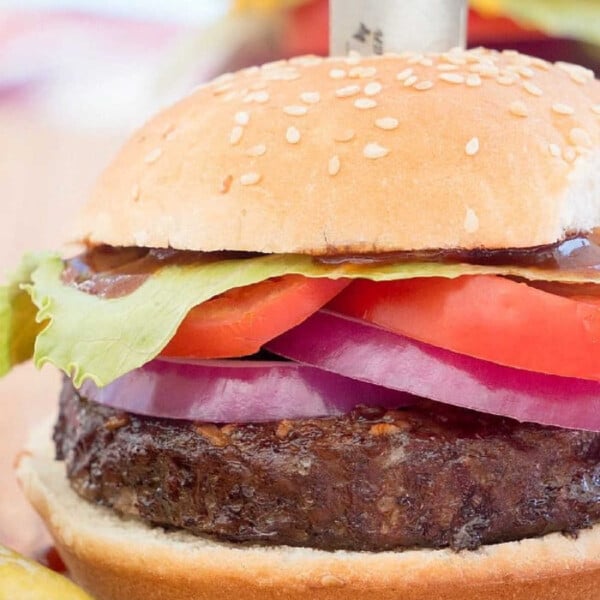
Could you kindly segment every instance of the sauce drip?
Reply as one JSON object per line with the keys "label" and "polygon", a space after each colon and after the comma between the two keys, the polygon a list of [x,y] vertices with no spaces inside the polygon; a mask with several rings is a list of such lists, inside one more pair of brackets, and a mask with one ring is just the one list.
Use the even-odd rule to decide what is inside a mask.
{"label": "sauce drip", "polygon": [[355,264],[385,263],[406,261],[425,262],[460,263],[497,266],[507,265],[576,271],[589,269],[600,270],[600,230],[595,230],[588,235],[569,238],[556,244],[525,248],[491,249],[475,249],[471,250],[455,249],[443,249],[375,254],[338,255],[318,257],[317,260],[325,264],[337,264],[348,262]]}

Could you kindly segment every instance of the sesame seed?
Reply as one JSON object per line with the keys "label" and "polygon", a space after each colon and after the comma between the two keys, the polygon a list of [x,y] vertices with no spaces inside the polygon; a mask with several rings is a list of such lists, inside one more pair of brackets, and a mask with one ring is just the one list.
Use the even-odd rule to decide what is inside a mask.
{"label": "sesame seed", "polygon": [[273,71],[268,71],[262,75],[266,80],[271,81],[290,81],[294,80],[299,79],[301,75],[296,69],[287,67],[289,68]]}
{"label": "sesame seed", "polygon": [[161,148],[157,147],[151,151],[147,154],[144,160],[145,163],[150,164],[154,163],[162,156],[163,152]]}
{"label": "sesame seed", "polygon": [[510,104],[509,109],[510,113],[516,116],[523,117],[529,117],[529,112],[527,106],[521,101],[515,101]]}
{"label": "sesame seed", "polygon": [[264,103],[268,101],[270,97],[268,92],[265,90],[258,90],[260,91],[251,92],[245,95],[242,101],[245,103],[257,102],[258,103]]}
{"label": "sesame seed", "polygon": [[567,72],[573,69],[574,68],[580,68],[579,66],[574,63],[572,63],[564,61],[555,61],[555,66],[561,70]]}
{"label": "sesame seed", "polygon": [[513,62],[518,63],[523,65],[528,66],[532,64],[532,58],[529,56],[518,52],[512,61]]}
{"label": "sesame seed", "polygon": [[249,148],[246,152],[247,155],[255,157],[262,156],[266,153],[266,145],[264,144],[259,144]]}
{"label": "sesame seed", "polygon": [[530,94],[538,97],[543,95],[543,91],[536,85],[529,81],[524,81],[523,84],[523,88]]}
{"label": "sesame seed", "polygon": [[335,176],[340,170],[340,160],[338,155],[335,155],[330,158],[328,165],[328,172],[331,176]]}
{"label": "sesame seed", "polygon": [[582,85],[587,83],[588,79],[585,75],[573,71],[569,73],[571,80],[577,83]]}
{"label": "sesame seed", "polygon": [[480,76],[478,75],[480,74],[469,74],[466,79],[466,85],[470,87],[477,87],[482,85],[482,81]]}
{"label": "sesame seed", "polygon": [[419,61],[420,66],[421,65],[424,66],[429,67],[433,66],[433,60],[430,58],[424,58]]}
{"label": "sesame seed", "polygon": [[434,83],[428,80],[424,80],[417,83],[413,86],[415,90],[423,91],[428,90],[434,87]]}
{"label": "sesame seed", "polygon": [[366,158],[371,159],[378,159],[386,156],[390,152],[388,148],[382,146],[377,143],[369,143],[365,145],[363,150],[363,154]]}
{"label": "sesame seed", "polygon": [[441,58],[447,62],[454,65],[461,66],[466,64],[466,59],[451,52],[447,52],[442,54]]}
{"label": "sesame seed", "polygon": [[260,68],[264,71],[274,70],[287,65],[287,60],[283,59],[278,59],[280,60],[273,61],[263,64]]}
{"label": "sesame seed", "polygon": [[496,77],[496,82],[501,85],[508,86],[513,85],[515,84],[517,80],[514,76],[508,75],[498,75],[500,76]]}
{"label": "sesame seed", "polygon": [[290,105],[284,107],[283,110],[284,113],[291,116],[302,116],[307,114],[308,110],[307,106],[299,105]]}
{"label": "sesame seed", "polygon": [[301,55],[303,56],[292,57],[288,62],[292,65],[298,65],[307,67],[308,66],[315,66],[320,64],[323,62],[323,58],[319,56],[313,55]]}
{"label": "sesame seed", "polygon": [[595,114],[600,115],[600,104],[595,104],[597,105],[592,105],[591,109]]}
{"label": "sesame seed", "polygon": [[436,68],[441,71],[446,71],[444,72],[460,70],[458,65],[456,65],[448,63],[439,63]]}
{"label": "sesame seed", "polygon": [[468,52],[467,52],[465,57],[467,61],[467,63],[478,63],[481,59],[482,54],[483,56],[483,52],[481,52],[481,48],[477,49],[472,49]]}
{"label": "sesame seed", "polygon": [[395,118],[391,117],[383,117],[375,120],[375,125],[379,128],[385,130],[392,130],[396,129],[399,125],[399,121]]}
{"label": "sesame seed", "polygon": [[547,61],[543,59],[537,57],[533,57],[531,60],[531,65],[540,69],[546,71],[550,70],[551,66],[551,64]]}
{"label": "sesame seed", "polygon": [[464,222],[464,228],[467,233],[473,233],[479,229],[479,219],[477,215],[473,209],[469,208],[466,211]]}
{"label": "sesame seed", "polygon": [[501,76],[502,75],[511,75],[515,77],[515,78],[519,78],[521,77],[520,72],[521,67],[520,66],[515,64],[510,64],[512,65],[508,65],[500,71]]}
{"label": "sesame seed", "polygon": [[140,195],[140,188],[139,183],[134,183],[132,186],[130,194],[131,196],[131,200],[136,203],[139,199]]}
{"label": "sesame seed", "polygon": [[554,157],[561,157],[562,153],[560,148],[557,144],[551,143],[548,147],[550,154]]}
{"label": "sesame seed", "polygon": [[258,81],[251,84],[250,87],[251,90],[261,90],[267,88],[267,82],[263,81]]}
{"label": "sesame seed", "polygon": [[230,83],[225,83],[213,89],[213,94],[215,95],[219,95],[224,93],[232,89],[234,84]]}
{"label": "sesame seed", "polygon": [[468,156],[472,156],[478,153],[478,152],[480,148],[480,143],[478,138],[476,137],[472,137],[467,143],[465,147],[465,152]]}
{"label": "sesame seed", "polygon": [[240,179],[240,183],[245,186],[254,185],[258,183],[261,179],[261,175],[255,172],[249,172],[241,175]]}
{"label": "sesame seed", "polygon": [[462,75],[455,73],[443,73],[439,75],[439,79],[440,79],[446,82],[456,84],[460,84],[464,83],[465,79]]}
{"label": "sesame seed", "polygon": [[231,131],[229,139],[231,145],[235,145],[239,143],[243,135],[244,131],[243,127],[238,125],[234,127]]}
{"label": "sesame seed", "polygon": [[343,143],[351,141],[355,136],[355,131],[351,129],[346,129],[346,130],[339,132],[338,133],[334,135],[334,140],[338,142],[343,142]]}
{"label": "sesame seed", "polygon": [[469,70],[474,73],[481,75],[483,77],[496,77],[499,73],[498,67],[491,65],[480,63],[475,63],[469,67]]}
{"label": "sesame seed", "polygon": [[525,66],[523,66],[519,68],[518,73],[522,76],[527,78],[531,78],[534,77],[535,73],[532,68]]}
{"label": "sesame seed", "polygon": [[404,81],[413,75],[413,69],[411,68],[407,68],[402,71],[401,71],[396,75],[396,79],[399,81]]}
{"label": "sesame seed", "polygon": [[224,73],[220,75],[213,80],[213,84],[219,84],[227,82],[229,82],[235,79],[235,74],[228,72],[229,73]]}
{"label": "sesame seed", "polygon": [[301,135],[299,131],[296,127],[291,126],[287,128],[286,135],[286,139],[289,143],[294,144],[298,143],[300,141]]}
{"label": "sesame seed", "polygon": [[552,110],[556,113],[562,115],[570,115],[574,114],[575,111],[574,111],[573,107],[563,103],[556,103],[552,105]]}
{"label": "sesame seed", "polygon": [[242,126],[246,125],[249,123],[250,117],[249,113],[245,111],[240,111],[235,114],[234,119],[235,123]]}
{"label": "sesame seed", "polygon": [[571,147],[573,146],[567,146],[562,154],[567,162],[572,162],[577,158],[577,154],[575,148]]}
{"label": "sesame seed", "polygon": [[364,89],[364,93],[368,96],[372,96],[376,95],[381,92],[382,88],[382,87],[381,83],[377,82],[371,82],[365,86]]}
{"label": "sesame seed", "polygon": [[263,90],[255,92],[254,96],[254,100],[259,103],[266,103],[269,99],[270,97],[268,92]]}
{"label": "sesame seed", "polygon": [[562,61],[558,61],[556,64],[557,67],[565,72],[570,76],[572,80],[578,83],[585,83],[589,80],[594,80],[594,75],[593,71],[582,66]]}
{"label": "sesame seed", "polygon": [[254,65],[253,66],[247,67],[242,70],[241,73],[247,77],[248,77],[257,73],[260,72],[260,68],[258,66]]}
{"label": "sesame seed", "polygon": [[407,63],[408,64],[413,65],[417,64],[424,58],[423,54],[417,53],[408,58]]}
{"label": "sesame seed", "polygon": [[416,83],[418,81],[418,77],[414,75],[411,75],[411,76],[404,80],[403,84],[405,87],[409,87]]}
{"label": "sesame seed", "polygon": [[329,74],[330,78],[335,79],[342,79],[346,77],[347,76],[347,72],[345,70],[337,68],[336,68],[329,70]]}
{"label": "sesame seed", "polygon": [[576,146],[588,147],[592,147],[592,141],[591,137],[587,131],[581,128],[572,128],[569,133],[569,138],[572,144]]}
{"label": "sesame seed", "polygon": [[321,96],[317,90],[313,92],[304,92],[300,94],[300,99],[307,104],[316,104],[320,102]]}
{"label": "sesame seed", "polygon": [[377,106],[377,102],[374,100],[370,98],[366,98],[360,97],[362,98],[358,98],[354,101],[354,105],[356,108],[363,109],[369,109],[373,108]]}
{"label": "sesame seed", "polygon": [[361,89],[359,85],[349,85],[344,87],[337,89],[335,93],[337,97],[343,98],[355,95],[359,93]]}
{"label": "sesame seed", "polygon": [[377,71],[375,67],[371,67],[357,66],[350,69],[349,73],[349,77],[354,78],[368,78],[376,76]]}

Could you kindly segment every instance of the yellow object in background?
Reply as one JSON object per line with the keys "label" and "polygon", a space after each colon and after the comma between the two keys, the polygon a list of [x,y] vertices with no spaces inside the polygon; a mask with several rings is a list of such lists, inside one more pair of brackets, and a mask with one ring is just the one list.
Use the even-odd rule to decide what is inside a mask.
{"label": "yellow object in background", "polygon": [[499,16],[502,11],[502,0],[470,0],[470,4],[481,14],[486,17],[495,16]]}
{"label": "yellow object in background", "polygon": [[282,9],[292,8],[307,2],[307,0],[234,0],[233,5],[233,11],[238,13],[243,12],[249,12],[249,11],[266,13],[275,12]]}
{"label": "yellow object in background", "polygon": [[0,547],[0,600],[92,600],[90,596],[66,578],[1,546]]}

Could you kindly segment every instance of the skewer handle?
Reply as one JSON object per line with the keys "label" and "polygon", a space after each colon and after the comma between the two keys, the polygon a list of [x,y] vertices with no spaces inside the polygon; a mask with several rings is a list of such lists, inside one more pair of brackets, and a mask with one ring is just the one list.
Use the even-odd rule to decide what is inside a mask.
{"label": "skewer handle", "polygon": [[389,52],[416,51],[420,52],[435,51],[445,51],[457,46],[464,47],[466,43],[467,7],[467,0],[330,0],[330,55],[344,55],[351,51],[356,51],[363,55],[381,54]]}

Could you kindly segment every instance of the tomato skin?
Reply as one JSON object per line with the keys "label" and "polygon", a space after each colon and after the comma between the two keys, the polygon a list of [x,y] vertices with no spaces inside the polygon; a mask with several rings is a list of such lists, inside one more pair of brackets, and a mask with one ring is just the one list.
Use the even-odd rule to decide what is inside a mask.
{"label": "tomato skin", "polygon": [[196,358],[223,358],[247,356],[258,352],[265,343],[301,322],[324,305],[348,285],[349,281],[320,278],[309,278],[299,275],[287,275],[282,277],[270,279],[253,285],[233,289],[193,308],[188,314],[169,343],[162,352],[161,356]]}
{"label": "tomato skin", "polygon": [[446,349],[504,365],[538,372],[600,381],[600,304],[593,298],[567,298],[550,293],[501,277],[489,275],[462,276],[456,279],[428,278],[379,283],[362,280],[354,282],[327,306],[335,311],[371,322],[391,331]]}

